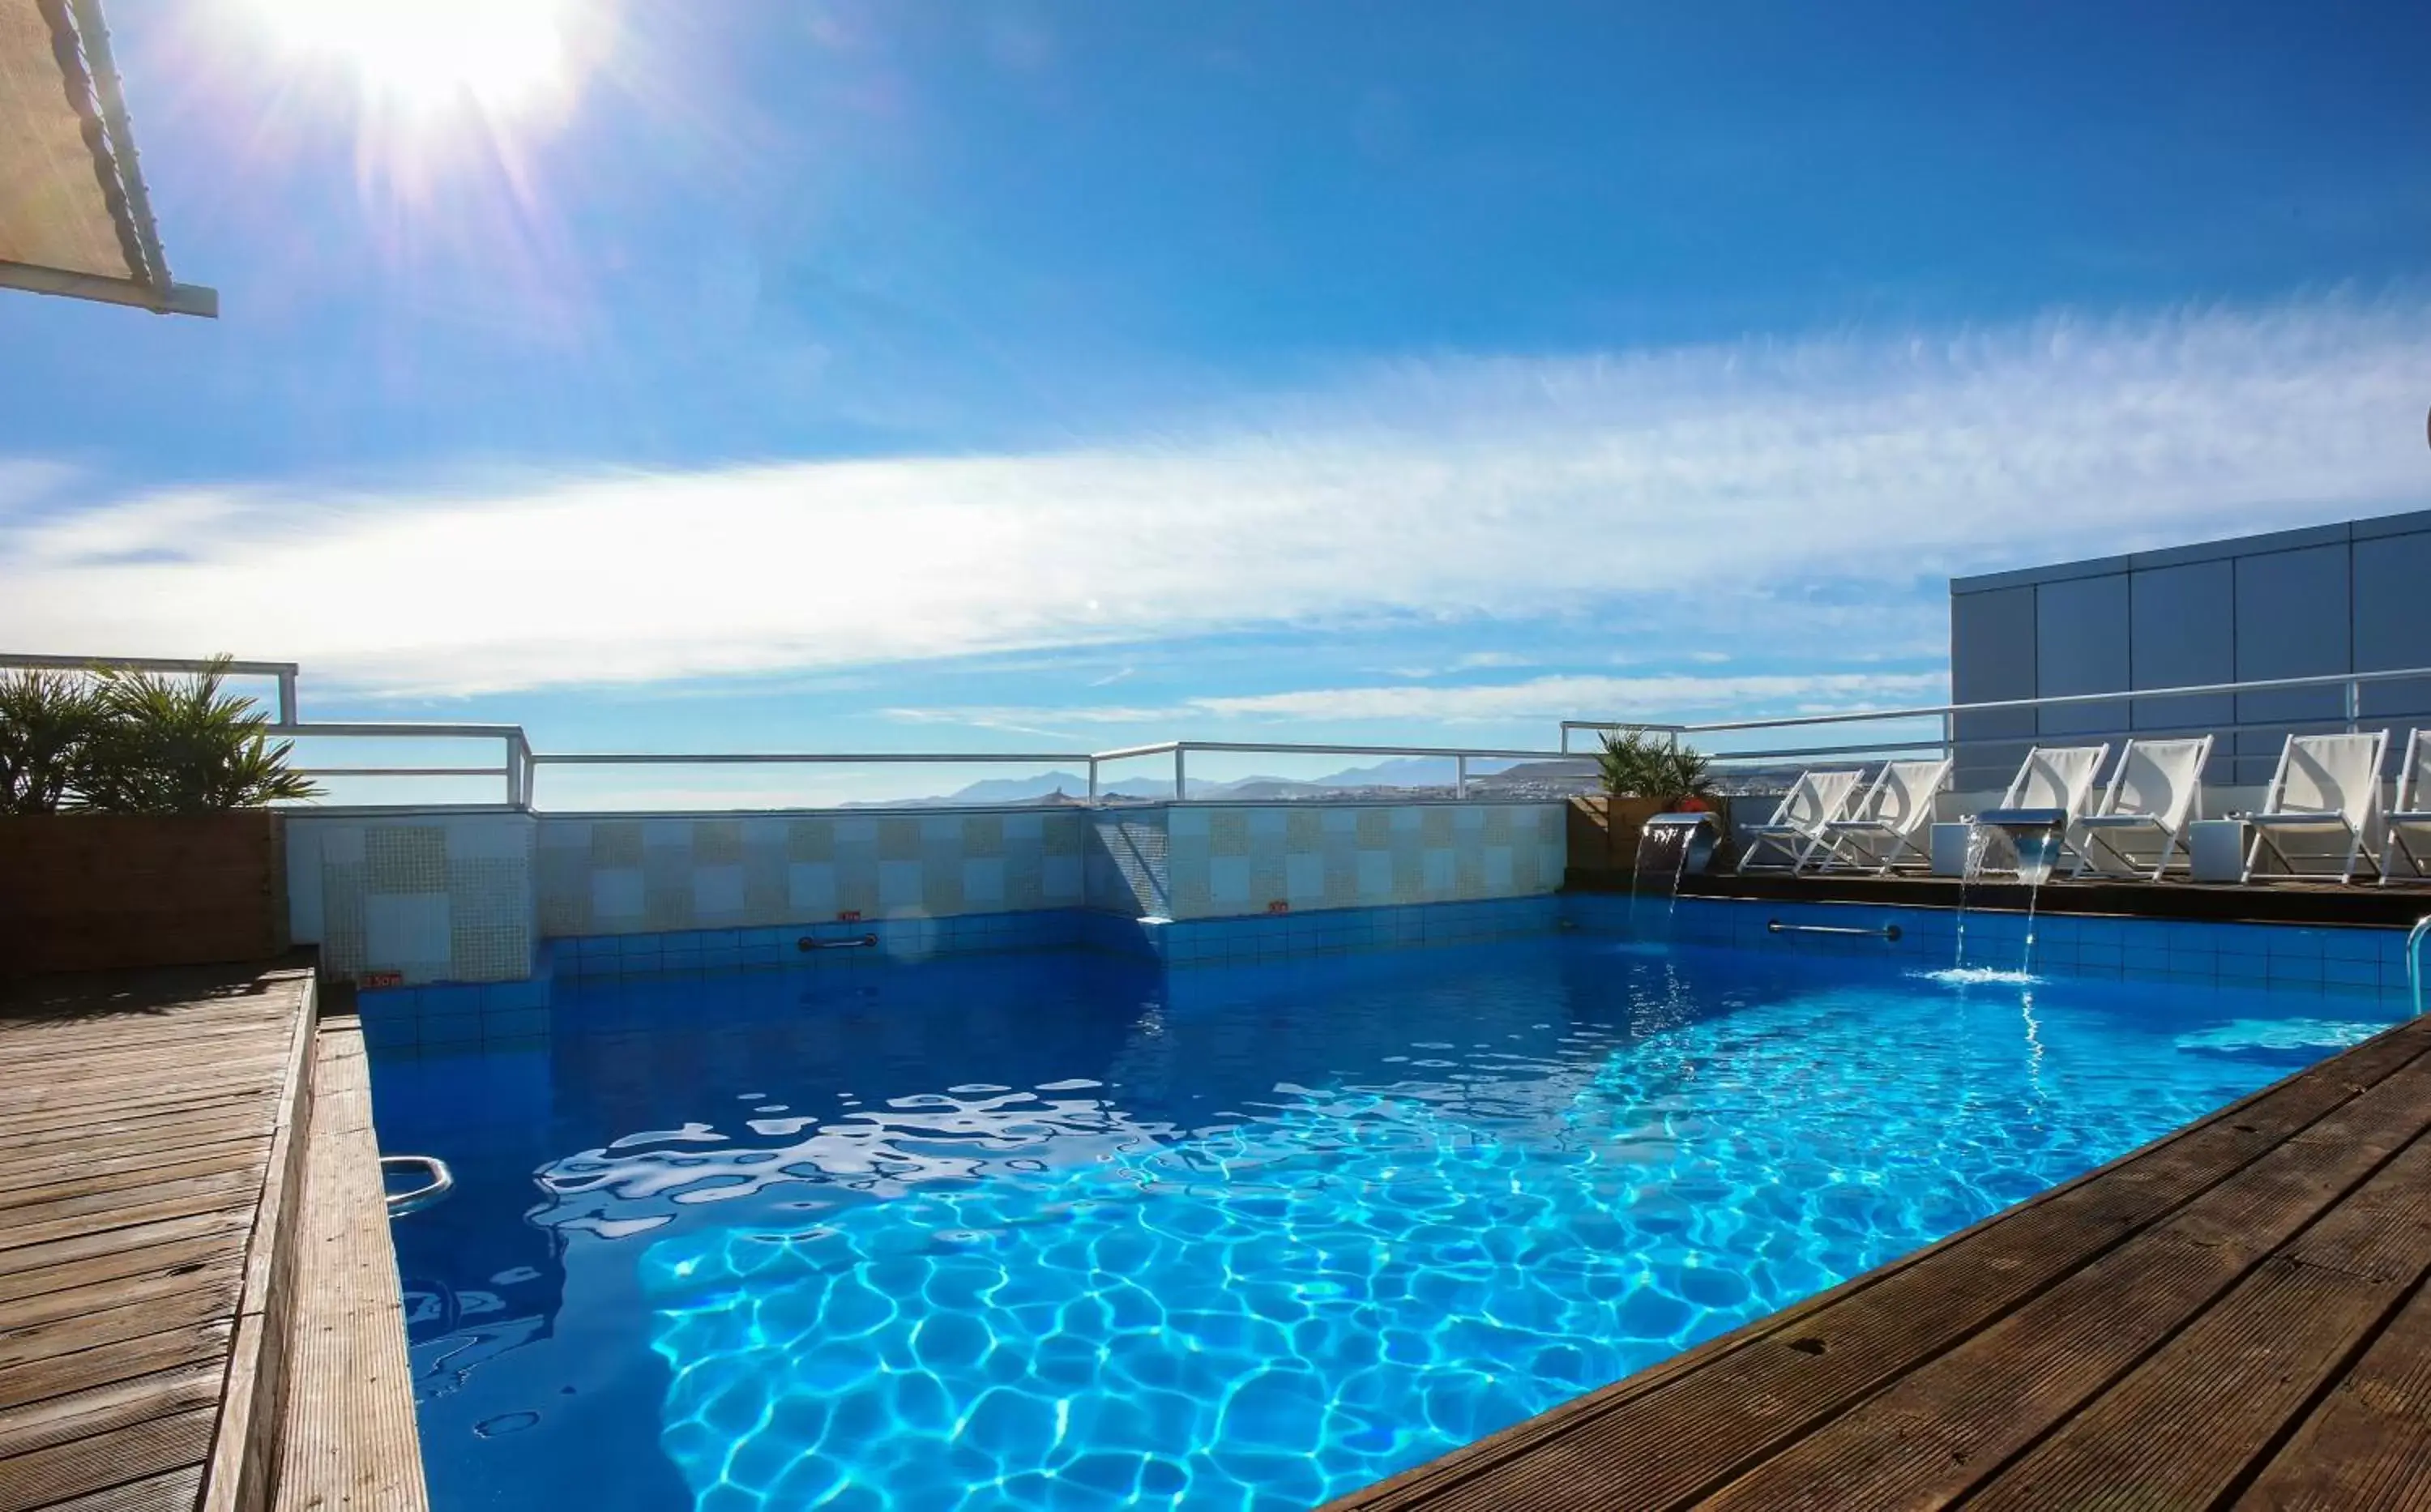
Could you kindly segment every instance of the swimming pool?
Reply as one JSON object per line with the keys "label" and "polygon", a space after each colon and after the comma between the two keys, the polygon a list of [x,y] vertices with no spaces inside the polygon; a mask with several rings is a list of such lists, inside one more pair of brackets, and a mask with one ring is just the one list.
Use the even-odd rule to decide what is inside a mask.
{"label": "swimming pool", "polygon": [[1430,1457],[1893,1258],[2148,1140],[2395,1021],[2395,998],[2152,982],[1949,980],[1908,957],[1817,956],[1582,934],[1181,971],[1068,949],[830,971],[561,983],[539,1039],[374,1058],[381,1143],[450,1160],[457,1195],[396,1223],[428,1475],[436,1506],[1305,1507]]}

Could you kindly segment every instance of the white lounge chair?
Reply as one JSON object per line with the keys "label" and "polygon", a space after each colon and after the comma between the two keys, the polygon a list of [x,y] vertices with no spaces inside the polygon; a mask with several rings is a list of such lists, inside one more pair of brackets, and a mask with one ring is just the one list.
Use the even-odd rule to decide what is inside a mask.
{"label": "white lounge chair", "polygon": [[2213,747],[2212,735],[2198,738],[2156,741],[2131,740],[2122,750],[2119,765],[2098,804],[2079,820],[2073,844],[2078,858],[2071,876],[2081,877],[2089,869],[2098,875],[2164,877],[2180,853],[2188,822],[2201,816],[2202,776]]}
{"label": "white lounge chair", "polygon": [[1842,816],[1863,778],[1862,769],[1851,769],[1802,772],[1786,793],[1769,822],[1745,826],[1738,831],[1741,851],[1736,870],[1786,868],[1795,871],[1822,842],[1822,829],[1828,823]]}
{"label": "white lounge chair", "polygon": [[1920,840],[1934,818],[1934,797],[1948,778],[1953,763],[1947,759],[1887,763],[1851,817],[1825,823],[1823,848],[1809,859],[1823,869],[1867,869],[1886,873],[1904,864],[1930,866],[1930,850]]}
{"label": "white lounge chair", "polygon": [[2380,863],[2383,885],[2402,875],[2408,880],[2431,879],[2431,739],[2425,739],[2431,732],[2420,728],[2410,731],[2392,812],[2387,815],[2387,832]]}
{"label": "white lounge chair", "polygon": [[[2381,832],[2380,772],[2389,734],[2383,731],[2367,733],[2288,736],[2261,810],[2246,816],[2253,832],[2243,880],[2272,876],[2353,881],[2358,865],[2369,865],[2378,873],[2377,857],[2367,846]],[[2266,859],[2285,869],[2265,873]]]}

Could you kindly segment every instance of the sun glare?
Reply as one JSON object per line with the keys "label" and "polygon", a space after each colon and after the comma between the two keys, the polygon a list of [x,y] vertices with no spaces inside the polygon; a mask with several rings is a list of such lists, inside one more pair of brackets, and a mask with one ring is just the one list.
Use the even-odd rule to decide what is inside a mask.
{"label": "sun glare", "polygon": [[468,109],[492,117],[515,114],[562,100],[575,85],[574,44],[579,0],[250,0],[278,42],[292,53],[332,60],[353,74],[368,104],[415,114],[442,114]]}

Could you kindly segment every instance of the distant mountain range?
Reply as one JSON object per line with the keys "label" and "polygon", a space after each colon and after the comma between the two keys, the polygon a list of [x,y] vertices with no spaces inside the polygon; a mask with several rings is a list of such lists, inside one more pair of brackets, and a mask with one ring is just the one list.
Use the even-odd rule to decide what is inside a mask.
{"label": "distant mountain range", "polygon": [[[1189,779],[1186,793],[1190,798],[1281,801],[1351,797],[1366,791],[1450,790],[1456,781],[1456,763],[1450,758],[1397,758],[1308,781],[1258,776],[1227,781]],[[1087,776],[1058,770],[1029,777],[981,780],[947,795],[849,805],[882,808],[1012,805],[1087,800]],[[1528,762],[1498,773],[1472,772],[1468,783],[1473,794],[1581,788],[1595,776],[1592,760]],[[1170,798],[1171,780],[1136,775],[1105,784],[1106,796],[1140,799]]]}

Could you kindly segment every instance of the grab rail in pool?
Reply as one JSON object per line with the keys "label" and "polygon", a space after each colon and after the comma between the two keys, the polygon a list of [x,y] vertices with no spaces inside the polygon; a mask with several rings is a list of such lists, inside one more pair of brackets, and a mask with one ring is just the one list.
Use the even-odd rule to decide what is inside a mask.
{"label": "grab rail in pool", "polygon": [[1897,924],[1889,924],[1876,928],[1838,926],[1787,924],[1776,919],[1768,921],[1767,928],[1769,932],[1812,933],[1816,934],[1877,937],[1894,941],[1900,938],[1902,932]]}
{"label": "grab rail in pool", "polygon": [[393,1168],[417,1168],[429,1171],[430,1179],[425,1184],[401,1192],[387,1194],[385,1201],[388,1213],[393,1219],[428,1206],[447,1195],[455,1184],[452,1172],[444,1161],[433,1155],[385,1155],[379,1158],[383,1174]]}
{"label": "grab rail in pool", "polygon": [[2431,916],[2423,916],[2410,930],[2405,947],[2412,1009],[2415,1016],[2420,1016],[2423,1011],[2421,946],[2426,934],[2431,934]]}
{"label": "grab rail in pool", "polygon": [[808,935],[799,937],[796,943],[798,950],[805,952],[819,950],[876,948],[880,942],[876,933],[863,933],[853,938],[823,942]]}

